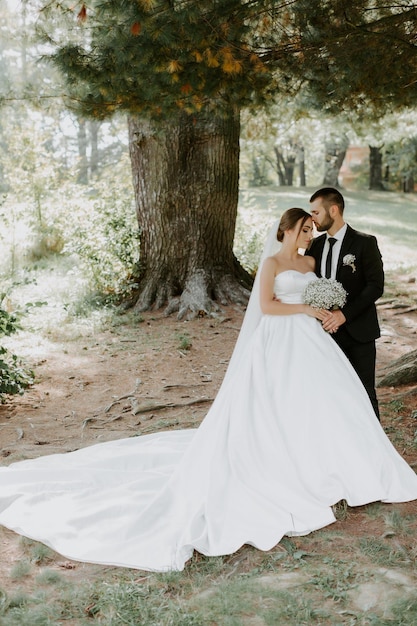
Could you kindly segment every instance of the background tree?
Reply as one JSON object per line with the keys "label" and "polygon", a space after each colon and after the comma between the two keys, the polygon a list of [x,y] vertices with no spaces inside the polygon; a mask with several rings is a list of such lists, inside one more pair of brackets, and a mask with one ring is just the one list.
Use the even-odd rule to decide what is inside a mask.
{"label": "background tree", "polygon": [[[379,190],[402,189],[403,176],[400,172],[404,167],[404,176],[407,177],[407,172],[412,173],[413,167],[414,151],[408,141],[412,139],[417,121],[417,113],[412,107],[404,107],[394,113],[390,112],[383,115],[381,111],[374,113],[370,110],[364,115],[365,111],[364,106],[361,111],[357,113],[351,112],[348,117],[350,128],[348,132],[352,143],[359,145],[367,145],[369,149],[369,161],[362,169],[363,173],[362,177],[365,182],[365,174],[367,178],[367,187],[372,190]],[[409,152],[407,145],[411,148]]]}
{"label": "background tree", "polygon": [[[373,2],[355,0],[347,6],[342,2],[296,0],[277,4],[273,1],[211,0],[203,3],[192,0],[174,2],[150,0],[90,2],[77,7],[79,29],[69,3],[59,2],[59,32],[47,41],[57,49],[53,59],[66,75],[73,107],[76,102],[82,113],[101,119],[120,109],[130,114],[130,134],[133,175],[141,240],[138,308],[146,308],[168,302],[168,311],[179,309],[181,315],[209,310],[212,298],[237,299],[249,282],[233,255],[232,246],[237,207],[239,115],[242,108],[267,103],[278,92],[291,92],[302,87],[308,91],[310,102],[329,111],[360,104],[367,98],[379,106],[404,104],[415,99],[415,3],[401,2],[379,8]],[[51,17],[55,3],[50,1],[41,14]],[[156,164],[163,171],[163,181],[155,180]],[[169,168],[174,162],[179,169],[177,179]],[[220,198],[222,203],[209,204],[212,197]],[[64,29],[62,9],[69,22]],[[205,186],[202,179],[202,171],[208,173]],[[391,66],[392,75],[384,70]],[[228,149],[228,162],[223,148]]]}
{"label": "background tree", "polygon": [[384,190],[383,180],[382,165],[383,155],[382,151],[384,146],[382,145],[376,146],[369,145],[369,189],[374,190]]}
{"label": "background tree", "polygon": [[339,187],[339,173],[346,155],[347,150],[349,146],[349,139],[347,135],[339,130],[337,134],[333,133],[325,139],[325,168],[323,180],[323,186]]}
{"label": "background tree", "polygon": [[277,143],[274,145],[275,161],[275,166],[277,173],[280,186],[293,186],[294,173],[298,150],[297,145],[290,141],[288,145],[284,146]]}
{"label": "background tree", "polygon": [[386,146],[384,155],[385,167],[385,185],[388,187],[394,184],[396,188],[406,193],[414,192],[415,182],[417,178],[417,136],[413,135],[391,143]]}
{"label": "background tree", "polygon": [[356,0],[346,3],[341,0],[326,0],[312,3],[306,2],[294,2],[293,28],[298,34],[299,53],[286,56],[288,70],[308,87],[308,105],[319,107],[323,112],[336,114],[354,109],[360,114],[369,116],[369,106],[375,111],[389,111],[401,107],[414,106],[417,93],[416,39],[417,35],[417,2],[405,0],[384,3]]}
{"label": "background tree", "polygon": [[287,145],[291,155],[295,155],[294,170],[290,173],[295,174],[293,183],[300,186],[314,186],[328,184],[339,187],[339,175],[341,166],[349,144],[357,139],[351,120],[345,114],[324,116],[320,111],[306,109],[303,100],[299,103],[293,98],[288,99],[280,98],[279,103],[268,107],[267,111],[253,115],[243,115],[241,139],[242,166],[243,174],[249,166],[246,155],[249,150],[258,156],[260,162],[267,161],[270,165],[270,171],[264,172],[265,184],[270,184],[270,172],[277,174],[277,182],[280,186],[289,184],[284,171],[277,171],[275,152],[285,152]]}
{"label": "background tree", "polygon": [[[0,217],[3,227],[0,236],[2,251],[0,266],[3,281],[21,279],[19,272],[30,267],[31,261],[64,250],[74,249],[74,243],[69,242],[73,230],[69,226],[68,211],[73,219],[80,196],[84,194],[84,216],[77,211],[78,229],[84,231],[78,218],[86,220],[85,233],[93,234],[91,205],[94,197],[105,190],[100,178],[105,176],[108,183],[112,180],[108,172],[109,166],[115,171],[115,166],[128,151],[128,135],[124,116],[116,115],[106,122],[89,118],[85,120],[86,132],[86,173],[88,185],[77,189],[76,181],[79,175],[78,119],[75,113],[69,112],[62,102],[62,79],[55,68],[41,56],[45,49],[34,37],[34,16],[30,3],[18,3],[13,11],[6,0],[0,0],[0,26],[2,35],[0,47],[0,104],[2,108],[0,122],[0,191],[5,195],[0,197]],[[127,185],[133,219],[132,239],[137,243],[131,182],[127,175],[111,193],[117,194],[114,207],[125,194],[121,190],[122,185]],[[125,276],[118,264],[115,270],[119,276]],[[94,253],[102,259],[106,257],[101,250]],[[108,242],[106,250],[114,248],[113,242]],[[89,273],[98,275],[92,266]],[[121,212],[115,209],[115,216]]]}

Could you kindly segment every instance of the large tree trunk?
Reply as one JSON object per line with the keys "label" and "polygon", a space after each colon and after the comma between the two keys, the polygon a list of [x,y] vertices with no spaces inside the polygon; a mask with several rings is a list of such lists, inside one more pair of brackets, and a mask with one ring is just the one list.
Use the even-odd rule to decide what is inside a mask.
{"label": "large tree trunk", "polygon": [[174,124],[157,127],[154,123],[133,117],[129,118],[129,142],[138,221],[141,234],[139,295],[135,306],[139,310],[165,307],[166,315],[178,310],[178,318],[198,316],[218,309],[218,303],[246,302],[252,280],[233,255],[233,244],[237,211],[239,167],[239,116],[231,114],[228,118],[182,116]]}

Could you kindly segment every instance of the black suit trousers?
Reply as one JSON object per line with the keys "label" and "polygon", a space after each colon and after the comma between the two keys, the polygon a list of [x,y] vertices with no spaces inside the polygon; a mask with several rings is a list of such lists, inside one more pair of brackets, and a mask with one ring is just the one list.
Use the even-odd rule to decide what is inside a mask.
{"label": "black suit trousers", "polygon": [[378,403],[375,387],[376,346],[374,341],[360,343],[352,338],[343,326],[332,336],[348,358],[363,384],[372,404],[377,418],[380,419]]}

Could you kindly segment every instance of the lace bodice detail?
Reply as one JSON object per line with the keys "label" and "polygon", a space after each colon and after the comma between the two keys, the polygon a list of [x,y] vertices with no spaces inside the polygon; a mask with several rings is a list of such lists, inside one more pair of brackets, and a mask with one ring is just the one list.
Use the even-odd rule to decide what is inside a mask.
{"label": "lace bodice detail", "polygon": [[316,275],[312,272],[302,273],[296,270],[291,269],[279,273],[275,278],[274,289],[275,296],[283,302],[291,304],[300,303],[303,301],[302,297],[304,290],[308,283],[317,279]]}

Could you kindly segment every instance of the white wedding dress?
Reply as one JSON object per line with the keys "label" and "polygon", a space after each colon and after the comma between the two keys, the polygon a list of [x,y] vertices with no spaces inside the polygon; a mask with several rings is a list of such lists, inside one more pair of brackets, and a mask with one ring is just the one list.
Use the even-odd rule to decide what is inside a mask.
{"label": "white wedding dress", "polygon": [[[392,446],[376,418],[367,395],[346,357],[316,319],[303,314],[284,316],[263,316],[227,376],[206,418],[198,429],[172,431],[99,444],[70,453],[20,462],[0,469],[0,524],[46,544],[63,555],[76,560],[160,571],[182,570],[195,549],[206,555],[229,555],[246,543],[268,551],[285,535],[305,534],[336,521],[330,506],[345,498],[352,507],[375,501],[396,502],[417,499],[417,476]],[[284,302],[300,302],[305,285],[316,276],[287,269],[275,279],[275,294]]]}

